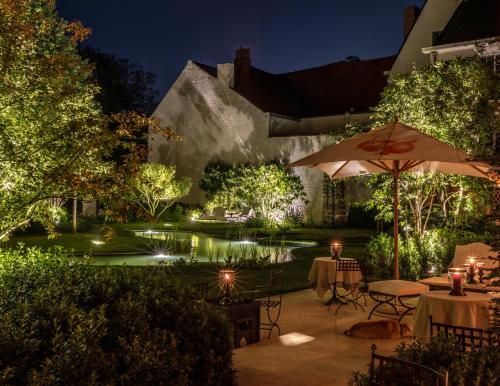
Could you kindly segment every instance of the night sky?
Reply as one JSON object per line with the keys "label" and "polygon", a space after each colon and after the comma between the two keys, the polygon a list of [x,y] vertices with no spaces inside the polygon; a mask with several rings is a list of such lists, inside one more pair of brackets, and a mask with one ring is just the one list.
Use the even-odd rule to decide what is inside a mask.
{"label": "night sky", "polygon": [[212,65],[217,63],[232,62],[235,48],[242,46],[252,48],[252,65],[270,72],[284,72],[317,66],[340,60],[352,54],[365,59],[395,54],[403,41],[403,12],[406,5],[422,5],[423,0],[237,0],[188,1],[170,0],[57,0],[58,8],[62,16],[69,20],[78,19],[93,30],[88,42],[91,46],[132,60],[157,75],[157,87],[163,96],[183,68],[187,60],[191,59]]}

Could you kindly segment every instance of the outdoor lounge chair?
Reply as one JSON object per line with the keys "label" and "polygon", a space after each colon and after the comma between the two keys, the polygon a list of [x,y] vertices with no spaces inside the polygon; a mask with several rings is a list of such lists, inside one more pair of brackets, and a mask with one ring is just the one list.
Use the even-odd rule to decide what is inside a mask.
{"label": "outdoor lounge chair", "polygon": [[375,353],[377,347],[374,343],[371,348],[372,352],[370,366],[369,381],[369,385],[378,386],[448,386],[448,372],[441,373],[426,366],[420,364],[391,357],[383,356]]}
{"label": "outdoor lounge chair", "polygon": [[494,260],[488,259],[489,256],[493,256],[494,252],[491,246],[487,244],[479,242],[475,242],[477,243],[473,243],[462,245],[456,245],[455,249],[454,258],[451,264],[452,267],[462,267],[468,257],[472,256],[477,258],[479,262],[485,262],[485,269],[489,269],[494,268],[496,264]]}
{"label": "outdoor lounge chair", "polygon": [[212,213],[213,219],[218,220],[222,220],[220,221],[226,220],[225,214],[226,216],[226,212],[225,208],[221,207],[215,207],[212,211]]}
{"label": "outdoor lounge chair", "polygon": [[434,322],[432,319],[432,315],[429,316],[431,338],[441,333],[447,336],[454,336],[462,347],[463,351],[473,350],[494,344],[498,344],[498,338],[493,331],[468,327],[458,326]]}

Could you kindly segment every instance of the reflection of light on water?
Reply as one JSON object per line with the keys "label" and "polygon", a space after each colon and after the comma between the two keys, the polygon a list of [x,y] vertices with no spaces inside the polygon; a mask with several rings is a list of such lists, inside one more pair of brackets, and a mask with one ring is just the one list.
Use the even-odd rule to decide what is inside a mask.
{"label": "reflection of light on water", "polygon": [[101,245],[106,243],[103,241],[96,240],[92,240],[92,243],[96,245]]}
{"label": "reflection of light on water", "polygon": [[257,244],[256,242],[245,239],[238,242],[241,244]]}
{"label": "reflection of light on water", "polygon": [[166,227],[172,227],[173,225],[169,223],[162,224]]}
{"label": "reflection of light on water", "polygon": [[309,336],[297,332],[293,332],[288,334],[280,336],[279,338],[281,342],[284,346],[295,346],[309,342],[314,340],[316,338]]}

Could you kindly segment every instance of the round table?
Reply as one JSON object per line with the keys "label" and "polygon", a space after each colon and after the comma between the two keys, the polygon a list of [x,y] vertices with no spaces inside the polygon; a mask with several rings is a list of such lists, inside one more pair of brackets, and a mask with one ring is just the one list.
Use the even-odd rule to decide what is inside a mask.
{"label": "round table", "polygon": [[[331,289],[331,285],[335,282],[342,282],[348,284],[353,284],[362,280],[361,272],[357,271],[337,271],[338,260],[333,259],[330,257],[316,257],[314,260],[308,275],[309,284],[315,291],[320,298]],[[341,258],[341,260],[355,260],[348,258]]]}
{"label": "round table", "polygon": [[433,291],[421,294],[417,307],[415,315],[414,335],[417,339],[424,340],[428,340],[430,336],[430,327],[429,316],[432,315],[433,321],[440,323],[473,328],[486,329],[488,326],[488,313],[489,303],[493,300],[493,295],[471,292],[467,292],[467,296],[453,296],[449,295],[449,290],[445,291]]}

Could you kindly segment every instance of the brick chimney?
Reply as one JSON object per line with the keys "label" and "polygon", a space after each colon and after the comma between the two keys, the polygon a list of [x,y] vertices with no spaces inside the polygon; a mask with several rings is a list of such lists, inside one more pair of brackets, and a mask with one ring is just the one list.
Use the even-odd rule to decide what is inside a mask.
{"label": "brick chimney", "polygon": [[416,6],[406,6],[404,12],[404,37],[406,38],[416,21],[420,13],[420,8]]}
{"label": "brick chimney", "polygon": [[249,84],[250,80],[251,58],[250,53],[250,49],[241,47],[236,50],[235,54],[234,63],[234,89],[240,89],[245,87]]}

